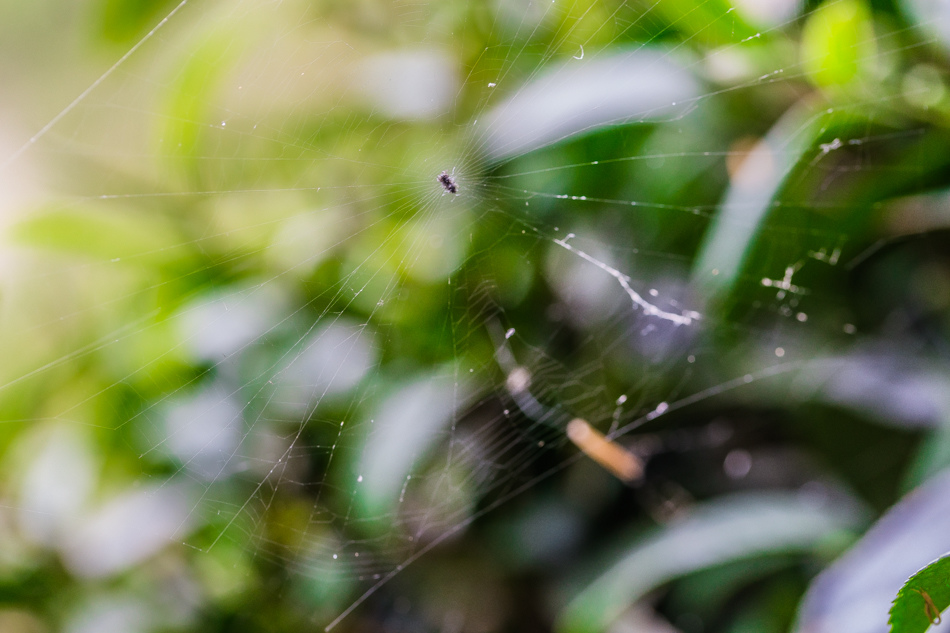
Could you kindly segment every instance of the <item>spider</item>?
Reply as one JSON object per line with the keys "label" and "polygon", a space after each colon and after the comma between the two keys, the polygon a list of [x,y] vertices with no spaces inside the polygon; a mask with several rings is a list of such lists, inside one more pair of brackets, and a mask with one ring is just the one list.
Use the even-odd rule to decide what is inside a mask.
{"label": "spider", "polygon": [[437,178],[438,181],[446,191],[453,194],[457,194],[459,189],[457,184],[451,175],[447,171],[443,171]]}

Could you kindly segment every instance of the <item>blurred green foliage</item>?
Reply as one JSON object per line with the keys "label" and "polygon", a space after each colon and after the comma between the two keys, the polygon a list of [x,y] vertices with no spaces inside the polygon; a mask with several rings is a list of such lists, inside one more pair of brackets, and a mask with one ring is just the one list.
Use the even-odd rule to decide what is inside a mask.
{"label": "blurred green foliage", "polygon": [[[950,300],[947,248],[950,103],[945,20],[930,3],[829,0],[820,3],[579,0],[571,3],[360,1],[200,3],[47,0],[0,7],[0,76],[6,84],[0,151],[4,226],[0,387],[0,631],[318,631],[344,614],[338,630],[367,631],[738,631],[832,630],[799,607],[813,578],[905,494],[950,467],[946,365]],[[557,139],[512,152],[486,122],[572,64],[624,55],[671,70],[636,87],[646,100],[666,78],[687,95],[679,105],[640,109],[608,79],[582,116],[627,100],[626,114],[605,122],[548,121]],[[639,486],[623,486],[566,440],[563,422],[581,416],[647,461]],[[702,315],[695,324],[677,327],[633,308],[619,278],[649,302]],[[530,395],[545,414],[532,417],[499,347],[530,372]],[[525,129],[577,95],[537,92]],[[439,111],[397,109],[433,85],[450,87]],[[424,81],[400,91],[399,63],[415,68]],[[435,178],[451,170],[461,193],[447,195]],[[928,532],[907,537],[939,551],[950,549]],[[909,553],[881,582],[920,566]],[[586,259],[557,244],[570,232]]]}

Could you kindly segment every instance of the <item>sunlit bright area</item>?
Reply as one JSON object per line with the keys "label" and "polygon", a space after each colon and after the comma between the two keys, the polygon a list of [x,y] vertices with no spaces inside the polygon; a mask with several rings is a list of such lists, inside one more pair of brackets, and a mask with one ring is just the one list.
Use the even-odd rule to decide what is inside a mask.
{"label": "sunlit bright area", "polygon": [[919,633],[938,625],[950,597],[950,459],[950,4],[926,0],[34,0],[0,4],[0,632],[9,633]]}

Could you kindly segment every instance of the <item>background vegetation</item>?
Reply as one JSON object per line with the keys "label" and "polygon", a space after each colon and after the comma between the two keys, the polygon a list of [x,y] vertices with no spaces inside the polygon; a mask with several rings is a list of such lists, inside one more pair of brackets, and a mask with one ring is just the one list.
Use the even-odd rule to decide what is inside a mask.
{"label": "background vegetation", "polygon": [[[950,549],[948,317],[949,25],[941,4],[914,0],[830,0],[807,3],[711,0],[503,2],[224,2],[45,1],[0,5],[0,208],[4,224],[0,281],[0,631],[317,631],[332,623],[341,631],[883,631],[890,602],[908,576]],[[563,429],[577,415],[645,460],[644,480],[626,486],[577,450]],[[691,321],[678,325],[634,305],[623,284],[657,307]],[[446,194],[435,178],[446,169],[459,184],[459,195]],[[904,608],[926,615],[923,596],[907,593]],[[531,376],[529,391],[511,380],[517,365]],[[346,609],[378,581],[388,579],[350,613]]]}

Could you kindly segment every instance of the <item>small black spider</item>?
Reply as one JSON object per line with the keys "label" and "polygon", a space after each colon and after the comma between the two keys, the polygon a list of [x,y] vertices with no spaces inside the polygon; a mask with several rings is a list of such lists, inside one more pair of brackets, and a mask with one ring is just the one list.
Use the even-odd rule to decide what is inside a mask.
{"label": "small black spider", "polygon": [[438,182],[442,185],[445,191],[453,194],[457,194],[459,189],[457,184],[447,171],[443,171],[437,178]]}

